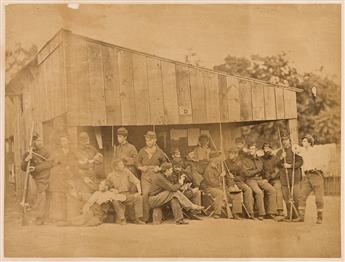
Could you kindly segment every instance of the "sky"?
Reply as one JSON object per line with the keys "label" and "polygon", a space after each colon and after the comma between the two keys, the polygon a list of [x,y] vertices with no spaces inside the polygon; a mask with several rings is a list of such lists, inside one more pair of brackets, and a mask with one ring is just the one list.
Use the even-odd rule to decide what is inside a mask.
{"label": "sky", "polygon": [[253,54],[265,55],[274,55],[285,51],[299,72],[309,72],[324,67],[323,73],[333,75],[340,81],[341,59],[341,6],[327,4],[289,5],[265,5],[249,4],[245,5],[231,4],[188,4],[161,5],[143,4],[81,5],[78,10],[70,9],[64,4],[59,5],[47,4],[28,4],[14,5],[6,5],[5,14],[6,50],[13,49],[16,43],[21,43],[23,47],[27,48],[34,44],[40,49],[60,28],[68,29],[73,32],[117,45],[183,62],[188,50],[192,49],[202,61],[202,65],[209,68],[222,63],[227,55],[248,57]]}

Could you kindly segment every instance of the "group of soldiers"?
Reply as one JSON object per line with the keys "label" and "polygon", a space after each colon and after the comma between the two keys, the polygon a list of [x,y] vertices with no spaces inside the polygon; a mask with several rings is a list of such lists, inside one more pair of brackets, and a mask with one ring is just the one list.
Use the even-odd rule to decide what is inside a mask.
{"label": "group of soldiers", "polygon": [[[313,191],[316,197],[317,213],[317,223],[322,223],[323,193],[323,173],[311,156],[314,140],[310,135],[302,138],[303,147],[292,147],[290,138],[286,136],[281,138],[282,146],[276,153],[268,142],[261,147],[265,155],[258,156],[255,143],[246,144],[242,138],[236,138],[236,147],[227,151],[225,160],[222,152],[210,148],[210,135],[200,135],[198,146],[184,158],[179,149],[174,149],[170,157],[158,146],[156,132],[148,131],[144,136],[146,145],[138,152],[135,146],[127,142],[128,132],[123,126],[115,132],[118,143],[114,150],[110,173],[105,176],[103,155],[91,145],[88,133],[82,131],[78,136],[78,146],[74,148],[67,134],[59,134],[55,150],[46,150],[39,135],[33,134],[32,150],[23,156],[22,170],[29,172],[36,184],[37,192],[35,224],[40,225],[52,223],[62,226],[96,226],[108,221],[109,214],[114,213],[116,223],[123,225],[130,219],[135,224],[145,224],[151,222],[155,210],[163,210],[172,214],[177,225],[189,224],[184,218],[194,218],[204,214],[217,219],[226,214],[228,218],[239,219],[245,218],[258,220],[284,218],[284,201],[287,209],[287,219],[293,217],[292,221],[303,222],[307,196]],[[305,174],[302,181],[302,166]],[[211,207],[213,211],[209,214]]]}

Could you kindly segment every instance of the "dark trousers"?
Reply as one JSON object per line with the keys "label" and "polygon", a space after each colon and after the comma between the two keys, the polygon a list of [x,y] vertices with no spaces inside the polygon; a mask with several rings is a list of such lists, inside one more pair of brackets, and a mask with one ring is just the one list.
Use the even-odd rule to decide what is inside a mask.
{"label": "dark trousers", "polygon": [[280,179],[274,179],[269,181],[272,186],[273,186],[276,191],[276,196],[277,210],[283,210],[284,208],[282,188]]}
{"label": "dark trousers", "polygon": [[184,218],[183,217],[182,208],[179,200],[174,192],[164,191],[154,196],[150,196],[149,199],[149,203],[151,208],[155,208],[160,207],[168,203],[170,203],[170,205],[176,222]]}
{"label": "dark trousers", "polygon": [[47,190],[43,190],[45,191],[39,192],[37,194],[37,199],[35,204],[36,208],[37,214],[36,218],[42,220],[46,220],[48,219],[49,203],[48,198],[48,194],[49,194]]}
{"label": "dark trousers", "polygon": [[[299,207],[299,200],[301,192],[301,185],[300,183],[296,183],[295,185],[294,183],[293,194],[293,201],[296,208],[297,210]],[[290,212],[291,206],[289,202],[289,191],[287,186],[282,185],[282,191],[284,200],[286,204],[287,212],[287,216],[290,217]],[[294,211],[293,212],[293,217],[296,217],[296,215]],[[290,189],[291,191],[291,188]]]}
{"label": "dark trousers", "polygon": [[214,209],[214,214],[220,216],[222,211],[222,207],[224,206],[224,194],[222,189],[216,188],[212,188],[208,187],[210,188],[206,188],[206,192],[211,195],[214,199],[212,205]]}
{"label": "dark trousers", "polygon": [[264,179],[250,179],[245,182],[249,185],[253,191],[255,195],[255,202],[258,209],[259,215],[259,216],[263,216],[266,214],[264,204],[264,192],[267,193],[268,202],[267,213],[270,214],[276,214],[277,209],[276,200],[276,192],[272,185],[268,183],[268,181]]}
{"label": "dark trousers", "polygon": [[122,195],[123,193],[126,197],[126,200],[124,201],[113,200],[112,203],[116,213],[119,220],[124,220],[125,218],[125,208],[128,207],[134,207],[135,213],[135,219],[137,219],[142,218],[143,214],[143,203],[142,196],[138,195],[138,196],[132,193],[125,193],[121,192]]}
{"label": "dark trousers", "polygon": [[143,205],[143,219],[146,223],[147,222],[149,221],[150,213],[150,208],[148,198],[149,200],[149,195],[151,184],[151,172],[147,172],[145,173],[143,172],[141,176],[142,197]]}
{"label": "dark trousers", "polygon": [[299,200],[299,205],[301,209],[305,208],[306,206],[306,201],[308,197],[311,192],[314,192],[315,196],[315,200],[316,206],[318,211],[322,211],[324,204],[323,198],[324,194],[324,180],[321,172],[317,171],[314,173],[310,174],[306,174],[301,184],[301,192]]}
{"label": "dark trousers", "polygon": [[36,179],[34,178],[37,190],[37,196],[35,206],[36,211],[37,215],[36,214],[36,219],[44,220],[48,220],[49,210],[49,199],[48,184],[48,180],[45,178],[40,178]]}
{"label": "dark trousers", "polygon": [[254,213],[253,208],[254,210],[254,203],[253,192],[251,188],[244,182],[242,181],[238,181],[240,182],[236,182],[236,185],[240,188],[238,189],[242,190],[243,196],[243,201],[246,208],[249,213],[249,214],[253,215]]}

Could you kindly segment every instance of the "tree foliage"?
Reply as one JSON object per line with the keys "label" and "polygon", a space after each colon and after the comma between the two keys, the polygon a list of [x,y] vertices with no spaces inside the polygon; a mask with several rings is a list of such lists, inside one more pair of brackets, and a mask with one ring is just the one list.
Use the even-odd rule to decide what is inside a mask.
{"label": "tree foliage", "polygon": [[[223,64],[214,67],[215,70],[224,71],[231,74],[245,77],[249,77],[269,82],[275,84],[299,88],[304,91],[297,94],[298,127],[299,137],[308,134],[313,135],[318,143],[340,143],[341,119],[340,86],[327,76],[321,76],[318,72],[303,73],[299,73],[288,59],[285,53],[272,56],[265,56],[253,55],[249,58],[230,56],[225,57]],[[286,133],[286,126],[281,122],[271,122],[259,125],[243,127],[242,132],[243,136],[264,141],[277,138],[277,127],[280,126]],[[317,89],[316,99],[312,93],[313,86]]]}

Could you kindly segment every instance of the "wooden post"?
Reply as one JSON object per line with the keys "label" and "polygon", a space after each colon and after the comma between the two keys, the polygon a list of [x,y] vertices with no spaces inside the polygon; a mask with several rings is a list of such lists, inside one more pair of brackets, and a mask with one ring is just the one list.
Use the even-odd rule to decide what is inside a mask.
{"label": "wooden post", "polygon": [[298,135],[298,124],[297,119],[289,119],[288,121],[288,125],[290,136],[292,143],[293,144],[299,144]]}

